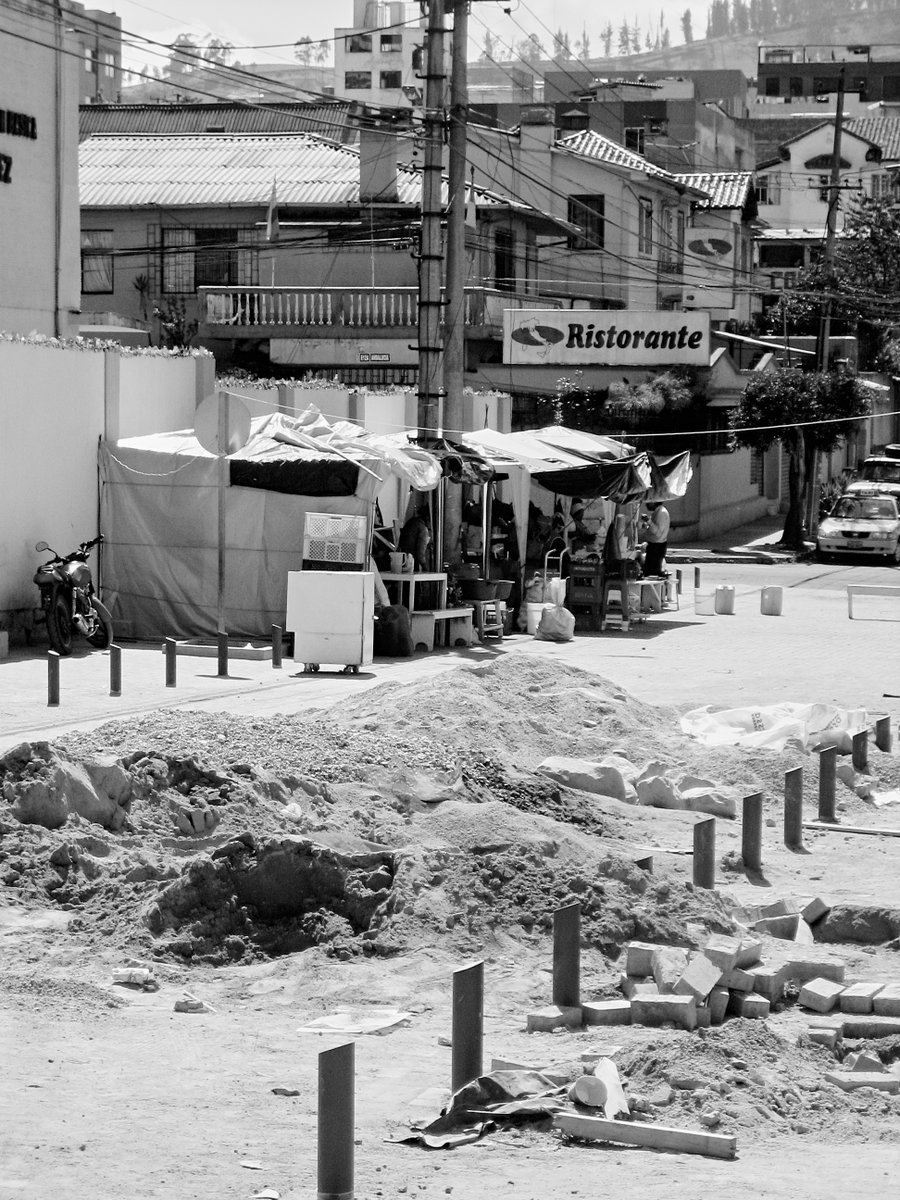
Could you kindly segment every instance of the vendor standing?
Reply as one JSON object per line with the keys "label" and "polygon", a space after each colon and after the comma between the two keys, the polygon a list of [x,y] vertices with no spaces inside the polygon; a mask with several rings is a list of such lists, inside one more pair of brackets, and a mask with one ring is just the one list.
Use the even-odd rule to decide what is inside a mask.
{"label": "vendor standing", "polygon": [[670,526],[670,516],[663,502],[652,502],[647,505],[647,515],[644,530],[646,545],[643,569],[645,576],[658,576],[663,574]]}

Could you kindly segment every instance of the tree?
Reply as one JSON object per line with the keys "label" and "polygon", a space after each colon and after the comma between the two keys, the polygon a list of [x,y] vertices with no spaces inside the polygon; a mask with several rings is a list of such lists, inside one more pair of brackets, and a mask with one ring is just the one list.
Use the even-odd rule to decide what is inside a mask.
{"label": "tree", "polygon": [[316,45],[314,58],[317,64],[323,64],[328,61],[331,51],[331,43],[327,40],[321,40]]}
{"label": "tree", "polygon": [[861,418],[869,414],[869,405],[856,378],[847,372],[807,373],[791,367],[758,376],[748,385],[730,419],[733,446],[746,446],[762,451],[779,441],[788,454],[789,464],[788,482],[789,506],[782,535],[782,544],[793,549],[802,549],[804,542],[804,514],[807,510],[809,491],[814,481],[813,469],[817,452],[830,452],[855,431]]}
{"label": "tree", "polygon": [[170,55],[165,68],[165,77],[171,80],[176,80],[190,73],[201,58],[200,48],[196,40],[188,34],[180,34],[169,47]]}
{"label": "tree", "polygon": [[694,37],[692,27],[692,15],[690,9],[686,9],[683,13],[681,19],[681,23],[684,41],[685,44],[689,45],[693,43]]}
{"label": "tree", "polygon": [[560,27],[553,36],[553,58],[560,60],[570,60],[573,56],[570,35]]}
{"label": "tree", "polygon": [[222,66],[226,65],[233,56],[234,48],[232,44],[217,38],[211,38],[202,51],[202,57],[209,63]]}
{"label": "tree", "polygon": [[590,39],[585,26],[583,28],[581,36],[575,44],[575,49],[576,57],[584,61],[590,59],[591,51]]}
{"label": "tree", "polygon": [[481,53],[478,60],[484,63],[496,61],[497,56],[494,38],[490,30],[486,29],[484,35]]}
{"label": "tree", "polygon": [[531,34],[526,38],[518,42],[515,47],[516,53],[521,60],[527,63],[536,64],[546,57],[543,45],[537,35]]}
{"label": "tree", "polygon": [[600,35],[603,46],[604,53],[604,57],[609,58],[612,53],[612,43],[614,35],[614,31],[610,21],[609,20]]}
{"label": "tree", "polygon": [[297,61],[303,65],[310,65],[314,54],[314,44],[312,38],[305,36],[299,39],[294,45],[294,56]]}
{"label": "tree", "polygon": [[618,54],[627,56],[630,52],[631,46],[631,29],[627,22],[624,21],[618,32],[618,45],[617,50]]}

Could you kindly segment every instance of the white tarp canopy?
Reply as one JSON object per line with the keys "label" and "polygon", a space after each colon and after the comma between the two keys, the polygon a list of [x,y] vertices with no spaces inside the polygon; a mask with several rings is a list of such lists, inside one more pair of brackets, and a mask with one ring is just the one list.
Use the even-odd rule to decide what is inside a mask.
{"label": "white tarp canopy", "polygon": [[[253,420],[247,446],[229,457],[226,493],[225,622],[229,636],[252,639],[269,638],[272,624],[284,624],[287,574],[301,566],[305,515],[309,512],[362,516],[371,537],[374,502],[385,480],[398,473],[416,488],[436,486],[441,466],[422,451],[387,453],[333,428],[313,407],[298,418],[276,413]],[[190,429],[100,444],[101,527],[104,537],[101,575],[104,599],[111,609],[116,628],[122,637],[212,637],[216,634],[218,595],[218,465],[216,457],[203,449]]]}

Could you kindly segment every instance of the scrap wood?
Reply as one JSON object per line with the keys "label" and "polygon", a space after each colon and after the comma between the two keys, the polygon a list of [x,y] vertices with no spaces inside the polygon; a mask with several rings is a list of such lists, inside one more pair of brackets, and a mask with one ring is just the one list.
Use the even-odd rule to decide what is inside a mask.
{"label": "scrap wood", "polygon": [[697,1154],[730,1159],[736,1156],[736,1136],[691,1131],[651,1124],[617,1121],[568,1113],[560,1113],[553,1118],[553,1127],[566,1134],[587,1139],[618,1142],[649,1147],[655,1149]]}
{"label": "scrap wood", "polygon": [[827,823],[815,821],[816,822],[803,822],[803,828],[813,830],[832,832],[839,832],[851,834],[861,834],[879,836],[900,837],[900,829],[889,829],[874,827],[862,827]]}

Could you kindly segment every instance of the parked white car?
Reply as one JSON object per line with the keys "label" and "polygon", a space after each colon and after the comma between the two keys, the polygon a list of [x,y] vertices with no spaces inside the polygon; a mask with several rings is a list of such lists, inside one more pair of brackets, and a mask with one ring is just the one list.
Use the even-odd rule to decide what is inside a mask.
{"label": "parked white car", "polygon": [[857,484],[852,492],[845,493],[837,502],[829,515],[820,523],[817,540],[817,551],[820,557],[841,554],[883,556],[895,564],[900,564],[900,512],[897,498],[872,489],[864,490]]}

